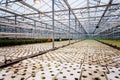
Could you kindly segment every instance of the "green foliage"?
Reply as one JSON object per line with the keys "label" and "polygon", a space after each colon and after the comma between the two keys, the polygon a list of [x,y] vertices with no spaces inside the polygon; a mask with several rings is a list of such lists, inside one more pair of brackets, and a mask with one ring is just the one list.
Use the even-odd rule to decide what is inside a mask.
{"label": "green foliage", "polygon": [[59,80],[56,78],[52,79],[55,80]]}
{"label": "green foliage", "polygon": [[15,78],[15,76],[11,76],[11,78]]}
{"label": "green foliage", "polygon": [[25,78],[23,77],[19,80],[25,80]]}
{"label": "green foliage", "polygon": [[[69,39],[65,38],[61,39],[61,42],[62,41],[66,41],[69,40]],[[56,38],[58,39],[55,39],[55,41],[60,41],[60,40],[60,39]],[[71,40],[72,40],[71,38],[70,41]]]}
{"label": "green foliage", "polygon": [[110,44],[116,46],[120,47],[120,41],[118,40],[99,40],[99,41]]}
{"label": "green foliage", "polygon": [[40,43],[47,42],[47,39],[19,39],[17,40],[0,40],[0,46],[9,46],[18,45],[27,44]]}
{"label": "green foliage", "polygon": [[1,67],[0,70],[1,71],[2,71]]}
{"label": "green foliage", "polygon": [[[6,40],[0,40],[0,47],[7,46],[12,46],[17,45],[28,44],[39,43],[43,43],[48,42],[48,39],[10,39],[12,40],[8,39],[4,39]],[[70,39],[62,39],[62,41],[68,40]],[[55,41],[59,41],[59,39],[55,39]]]}

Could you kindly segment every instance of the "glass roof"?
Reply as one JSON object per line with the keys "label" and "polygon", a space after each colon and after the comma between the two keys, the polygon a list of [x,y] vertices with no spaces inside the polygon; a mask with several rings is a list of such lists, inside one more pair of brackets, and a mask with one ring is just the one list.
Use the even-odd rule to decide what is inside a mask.
{"label": "glass roof", "polygon": [[[120,20],[120,0],[55,0],[55,25],[58,26],[62,23],[64,25],[68,26],[69,18],[69,6],[67,5],[66,5],[65,1],[67,1],[70,6],[71,9],[71,28],[75,29],[74,24],[76,20],[75,19],[75,15],[77,19],[77,22],[80,22],[81,26],[85,28],[86,32],[91,33],[92,33],[95,31],[95,33],[99,32],[105,28],[109,27],[111,25],[119,22]],[[25,0],[18,2],[20,1],[14,0],[8,0],[9,3],[8,3],[11,7],[12,8],[7,8],[5,7],[6,3],[6,0],[0,0],[0,13],[0,17],[4,17],[10,19],[14,19],[15,15],[16,14],[22,15],[22,16],[30,18],[34,20],[40,21],[44,23],[46,23],[50,25],[52,24],[52,0],[40,0],[40,4],[36,4],[35,5],[34,0]],[[25,22],[32,23],[34,22],[28,19],[25,19]],[[20,17],[20,16],[16,18],[20,21],[23,21],[23,17]],[[2,9],[9,11],[11,11],[10,12],[8,12],[1,10]],[[100,26],[99,27],[97,30],[96,27],[96,26]],[[11,12],[14,12],[12,13],[9,13]],[[96,31],[94,30],[96,29]],[[67,30],[67,27],[66,28]]]}

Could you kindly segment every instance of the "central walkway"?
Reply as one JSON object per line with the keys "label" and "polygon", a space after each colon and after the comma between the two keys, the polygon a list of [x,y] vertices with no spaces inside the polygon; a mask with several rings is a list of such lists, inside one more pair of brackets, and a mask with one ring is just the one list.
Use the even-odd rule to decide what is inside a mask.
{"label": "central walkway", "polygon": [[1,69],[0,74],[0,80],[120,80],[120,51],[119,51],[108,46],[93,40],[86,40],[78,43],[73,44],[63,48],[57,49],[59,50],[52,51],[34,58],[30,58],[26,60],[24,60],[14,65]]}

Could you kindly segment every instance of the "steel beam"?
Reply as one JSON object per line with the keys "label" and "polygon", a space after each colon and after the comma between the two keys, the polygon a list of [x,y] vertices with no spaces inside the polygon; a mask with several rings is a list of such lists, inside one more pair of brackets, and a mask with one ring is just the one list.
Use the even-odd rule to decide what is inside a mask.
{"label": "steel beam", "polygon": [[[82,10],[90,8],[97,8],[109,6],[115,6],[120,5],[120,3],[116,3],[114,4],[108,4],[95,6],[92,6],[80,8],[72,8],[73,12],[75,10]],[[70,10],[68,9],[66,10],[58,10],[54,11],[57,13],[58,12],[68,12]],[[46,13],[51,13],[53,11],[46,11],[48,12],[43,12]]]}
{"label": "steel beam", "polygon": [[[51,19],[52,19],[52,17],[48,15],[47,15],[43,12],[40,11],[34,7],[23,1],[19,1],[20,3],[28,7],[29,8],[33,9],[35,11],[48,17]],[[57,22],[60,23],[65,26],[68,27],[70,27],[66,25],[57,20],[53,19]],[[71,28],[72,29],[76,31],[75,29]],[[54,10],[54,12],[55,12],[55,11]],[[77,30],[77,32],[78,32],[78,31]]]}
{"label": "steel beam", "polygon": [[36,20],[35,20],[31,18],[23,16],[23,15],[10,11],[2,8],[0,8],[0,10],[14,15],[23,17],[30,20],[42,23],[43,24],[47,24],[40,21]]}
{"label": "steel beam", "polygon": [[[110,0],[108,4],[105,9],[105,10],[102,15],[97,25],[98,26],[99,26],[102,20],[102,19],[107,11],[109,7],[112,3],[113,0]],[[95,28],[95,30],[93,31],[93,35],[94,34],[97,28]]]}
{"label": "steel beam", "polygon": [[95,34],[96,35],[100,34],[101,33],[110,29],[119,25],[120,25],[120,22],[113,24],[107,28],[106,28],[103,30]]}
{"label": "steel beam", "polygon": [[[63,0],[64,2],[67,6],[69,10],[70,11],[71,11],[75,18],[75,20],[77,20],[80,24],[81,25],[82,25],[79,20],[76,16],[71,7],[67,1],[68,0]],[[82,27],[85,32],[87,33],[85,29],[83,28],[85,27]]]}
{"label": "steel beam", "polygon": [[[43,14],[41,13],[30,13],[26,14],[21,14],[24,16],[34,15]],[[90,13],[94,12],[92,13],[97,12],[101,12],[105,10],[100,10],[98,11],[89,11]],[[81,14],[87,13],[89,13],[84,11],[80,13],[83,13]],[[48,14],[50,13],[44,12],[42,13]],[[13,16],[5,16],[8,17],[15,17]],[[76,14],[80,14],[77,12],[77,13],[73,12]],[[64,15],[69,15],[67,14],[61,14]],[[75,9],[74,7],[73,10]],[[56,13],[57,13],[57,12],[56,11]],[[43,17],[44,17],[44,16],[43,15]]]}
{"label": "steel beam", "polygon": [[54,27],[55,29],[54,23],[54,19],[55,21],[54,17],[55,13],[54,15],[54,8],[55,10],[54,5],[54,0],[52,0],[52,31],[53,29],[52,36],[52,48],[54,49],[55,48],[54,41]]}
{"label": "steel beam", "polygon": [[[44,24],[45,24],[47,23],[44,23],[40,21],[35,20],[28,17],[24,17],[23,15],[18,14],[14,12],[11,12],[11,11],[0,8],[0,10],[14,15],[23,17],[30,20]],[[4,18],[5,17],[0,17],[0,18]],[[48,24],[46,25],[53,26]],[[21,22],[19,21],[17,20],[17,22]],[[10,20],[12,20],[11,18]],[[63,28],[62,30],[64,30]],[[42,29],[42,28],[41,27],[41,29]]]}
{"label": "steel beam", "polygon": [[71,14],[69,9],[69,45],[70,43],[70,21],[71,23],[70,19],[71,15],[70,17]]}
{"label": "steel beam", "polygon": [[[101,18],[101,16],[97,16],[91,17],[93,16],[89,17],[78,17],[78,19],[82,20],[90,18],[90,19],[93,18]],[[120,16],[120,15],[114,15],[110,16],[103,16],[106,17],[113,17]],[[66,20],[66,21],[70,19],[58,19],[56,20],[61,21],[65,21]],[[52,20],[44,20],[44,22],[47,22]],[[74,18],[73,18],[70,20],[74,20]],[[97,20],[92,20],[95,21]],[[82,22],[81,20],[80,22]]]}

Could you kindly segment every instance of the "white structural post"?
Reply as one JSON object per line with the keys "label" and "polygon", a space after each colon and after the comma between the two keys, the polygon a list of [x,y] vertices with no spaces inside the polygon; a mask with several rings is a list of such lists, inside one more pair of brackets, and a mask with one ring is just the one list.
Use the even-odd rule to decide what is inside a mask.
{"label": "white structural post", "polygon": [[52,0],[52,30],[53,28],[52,37],[52,47],[54,50],[54,0]]}

